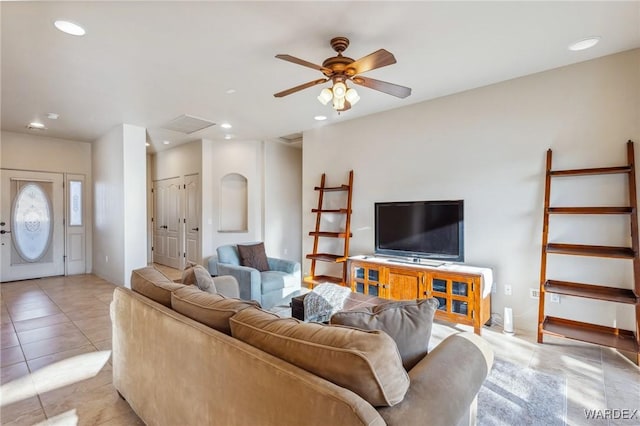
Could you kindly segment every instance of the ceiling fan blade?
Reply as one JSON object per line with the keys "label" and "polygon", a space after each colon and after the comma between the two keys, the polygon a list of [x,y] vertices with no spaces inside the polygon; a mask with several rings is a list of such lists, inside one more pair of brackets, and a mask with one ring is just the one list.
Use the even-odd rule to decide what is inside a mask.
{"label": "ceiling fan blade", "polygon": [[383,81],[358,76],[351,79],[356,84],[376,90],[401,98],[405,98],[411,94],[411,88],[406,87]]}
{"label": "ceiling fan blade", "polygon": [[317,80],[311,81],[292,88],[274,94],[274,97],[283,97],[304,89],[323,83],[329,80],[327,79],[319,79]]}
{"label": "ceiling fan blade", "polygon": [[283,60],[307,67],[318,70],[326,74],[329,73],[334,73],[331,69],[318,65],[312,63],[286,54],[279,54],[274,57]]}
{"label": "ceiling fan blade", "polygon": [[360,74],[375,69],[390,65],[396,63],[396,60],[393,54],[384,49],[381,49],[357,60],[349,65],[348,64],[347,70],[352,68],[356,71],[351,75]]}

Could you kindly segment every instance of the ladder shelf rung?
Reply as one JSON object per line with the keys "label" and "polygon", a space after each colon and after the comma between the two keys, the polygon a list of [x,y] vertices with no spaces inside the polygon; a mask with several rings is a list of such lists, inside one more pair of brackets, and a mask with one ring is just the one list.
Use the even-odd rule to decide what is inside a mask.
{"label": "ladder shelf rung", "polygon": [[634,212],[632,207],[623,206],[621,207],[550,207],[547,209],[547,213],[552,214],[630,214]]}
{"label": "ladder shelf rung", "polygon": [[350,187],[349,185],[343,184],[343,185],[335,187],[314,187],[314,190],[319,191],[329,192],[342,191],[347,191],[351,188]]}
{"label": "ladder shelf rung", "polygon": [[[325,237],[334,238],[345,238],[348,234],[344,232],[335,232],[321,231],[315,232],[317,231],[311,231],[310,233],[309,231],[309,236]],[[349,237],[353,236],[351,235],[353,234],[349,233]]]}
{"label": "ladder shelf rung", "polygon": [[592,245],[566,244],[562,243],[549,243],[546,247],[546,253],[571,255],[600,257],[611,258],[621,258],[630,259],[634,258],[634,253],[633,249],[626,247],[600,246]]}
{"label": "ladder shelf rung", "polygon": [[635,333],[631,331],[615,328],[554,317],[546,316],[541,326],[541,331],[546,334],[587,342],[637,353],[638,349]]}
{"label": "ladder shelf rung", "polygon": [[316,254],[311,253],[306,255],[307,260],[308,259],[327,262],[340,263],[345,262],[347,258],[343,255],[332,254],[328,253],[314,253]]}
{"label": "ladder shelf rung", "polygon": [[619,166],[615,167],[591,168],[580,169],[566,170],[561,170],[549,171],[550,176],[573,176],[596,175],[612,174],[629,173],[631,170],[631,166]]}
{"label": "ladder shelf rung", "polygon": [[607,301],[630,304],[637,304],[638,298],[632,290],[613,287],[589,284],[552,280],[547,280],[544,286],[545,292],[600,300]]}
{"label": "ladder shelf rung", "polygon": [[314,276],[308,276],[304,277],[303,282],[309,284],[313,286],[324,283],[343,284],[344,282],[342,277],[338,277],[325,275],[318,275]]}
{"label": "ladder shelf rung", "polygon": [[349,212],[349,210],[345,209],[318,209],[314,208],[313,210],[312,208],[312,213],[338,213],[345,214]]}

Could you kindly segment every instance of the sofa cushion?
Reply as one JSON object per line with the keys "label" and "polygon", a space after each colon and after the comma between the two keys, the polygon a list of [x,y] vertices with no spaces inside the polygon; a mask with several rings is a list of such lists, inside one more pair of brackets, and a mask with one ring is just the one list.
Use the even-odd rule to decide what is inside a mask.
{"label": "sofa cushion", "polygon": [[200,289],[212,293],[217,293],[214,282],[208,270],[202,266],[191,262],[189,263],[182,273],[182,283],[186,285],[196,285]]}
{"label": "sofa cushion", "polygon": [[229,319],[238,312],[249,307],[260,307],[259,303],[254,301],[246,301],[238,299],[228,298],[218,294],[213,294],[202,291],[193,286],[188,286],[171,293],[171,305],[174,310],[186,316],[225,334],[231,335]]}
{"label": "sofa cushion", "polygon": [[391,406],[400,402],[409,388],[409,378],[403,367],[396,345],[388,335],[379,331],[365,331],[347,327],[331,326],[315,323],[306,323],[290,318],[281,318],[274,314],[255,308],[250,308],[242,311],[232,317],[230,321],[232,336],[260,349],[354,392],[374,406]]}
{"label": "sofa cushion", "polygon": [[153,267],[145,267],[139,269],[133,270],[131,274],[131,286],[132,290],[145,296],[167,307],[171,307],[171,293],[186,286],[185,285],[174,282],[161,272]]}
{"label": "sofa cushion", "polygon": [[261,272],[270,270],[263,242],[258,244],[246,245],[238,245],[238,249],[241,265],[254,268]]}
{"label": "sofa cushion", "polygon": [[260,273],[261,278],[262,292],[265,293],[278,290],[289,287],[300,287],[300,279],[298,276],[279,271],[273,271],[264,271]]}
{"label": "sofa cushion", "polygon": [[430,298],[431,299],[414,300],[391,302],[367,308],[350,311],[342,311],[334,314],[330,319],[331,324],[348,326],[366,330],[380,330],[385,332],[395,341],[401,356],[404,368],[408,371],[416,365],[428,352],[428,346],[431,334],[434,315],[438,307],[438,299]]}

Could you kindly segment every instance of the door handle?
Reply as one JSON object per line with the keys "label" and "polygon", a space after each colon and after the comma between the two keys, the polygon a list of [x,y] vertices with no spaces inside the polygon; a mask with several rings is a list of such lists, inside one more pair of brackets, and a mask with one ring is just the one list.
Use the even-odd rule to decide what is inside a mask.
{"label": "door handle", "polygon": [[11,231],[1,230],[0,229],[0,234],[7,234],[11,233]]}
{"label": "door handle", "polygon": [[162,229],[168,229],[168,226],[166,225],[164,225],[159,227]]}
{"label": "door handle", "polygon": [[199,227],[194,227],[196,228],[192,228],[192,231],[199,231]]}

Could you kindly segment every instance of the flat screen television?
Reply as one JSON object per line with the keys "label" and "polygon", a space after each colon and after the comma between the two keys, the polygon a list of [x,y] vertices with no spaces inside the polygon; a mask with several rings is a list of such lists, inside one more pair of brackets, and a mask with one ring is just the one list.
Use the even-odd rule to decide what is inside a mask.
{"label": "flat screen television", "polygon": [[463,200],[444,201],[381,202],[375,203],[375,254],[416,258],[434,259],[446,261],[460,262],[464,261],[463,208]]}

